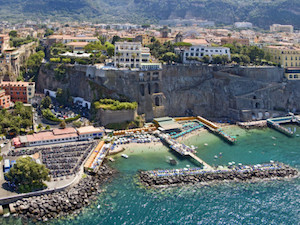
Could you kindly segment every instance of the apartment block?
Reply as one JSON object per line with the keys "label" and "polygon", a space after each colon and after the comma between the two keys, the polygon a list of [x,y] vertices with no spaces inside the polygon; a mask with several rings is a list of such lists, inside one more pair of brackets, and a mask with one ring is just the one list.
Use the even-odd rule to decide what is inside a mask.
{"label": "apartment block", "polygon": [[133,68],[141,68],[141,64],[144,63],[149,63],[150,61],[150,49],[142,46],[143,45],[139,42],[117,42],[116,41],[115,46],[114,67]]}
{"label": "apartment block", "polygon": [[11,105],[10,97],[8,94],[7,96],[4,89],[0,89],[0,108],[3,109],[3,108],[6,109],[10,107]]}
{"label": "apartment block", "polygon": [[231,58],[230,49],[226,47],[221,47],[203,46],[193,46],[183,49],[176,48],[178,49],[175,49],[176,54],[180,54],[184,64],[189,62],[188,58],[191,57],[196,57],[201,58],[206,55],[210,57],[211,61],[214,55],[227,55],[229,60]]}
{"label": "apartment block", "polygon": [[270,26],[270,31],[273,32],[282,32],[293,33],[294,31],[294,27],[291,25],[284,25],[278,24],[274,24]]}
{"label": "apartment block", "polygon": [[299,48],[292,46],[268,46],[264,48],[271,56],[271,61],[272,61],[279,64],[283,67],[285,68],[285,75],[287,79],[292,80],[300,80],[300,73],[299,69],[300,65],[300,48]]}
{"label": "apartment block", "polygon": [[33,82],[8,82],[4,81],[0,83],[0,88],[4,89],[6,94],[6,95],[10,95],[11,101],[15,102],[18,101],[25,103],[30,103],[32,98],[34,97],[35,89],[35,83]]}

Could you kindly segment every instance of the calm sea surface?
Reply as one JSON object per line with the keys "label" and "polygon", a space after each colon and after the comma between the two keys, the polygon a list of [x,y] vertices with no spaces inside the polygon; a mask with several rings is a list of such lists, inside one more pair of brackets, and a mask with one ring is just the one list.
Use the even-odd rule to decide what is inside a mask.
{"label": "calm sea surface", "polygon": [[[121,158],[119,154],[115,156],[116,161],[110,165],[119,170],[117,177],[110,183],[104,186],[105,191],[101,194],[96,202],[83,210],[78,216],[52,221],[51,224],[59,225],[72,224],[104,225],[115,224],[300,224],[300,179],[277,181],[267,181],[252,183],[225,183],[214,185],[202,185],[153,189],[146,189],[139,185],[136,174],[139,169],[172,168],[166,161],[168,156],[175,158],[179,163],[175,168],[182,168],[188,166],[199,166],[189,159],[185,159],[175,155],[162,145],[151,148],[142,145],[126,151],[128,159]],[[267,162],[271,160],[278,161],[288,164],[300,169],[300,137],[289,138],[275,131],[269,129],[245,131],[235,127],[225,129],[229,134],[237,135],[238,141],[236,145],[231,146],[209,133],[203,132],[184,141],[186,144],[198,146],[197,155],[211,165],[223,165],[233,161],[237,163],[252,164]],[[22,224],[19,219],[8,218],[10,219],[0,219],[0,224]],[[222,157],[215,159],[214,155],[218,155],[222,151]],[[296,132],[300,135],[300,126]]]}

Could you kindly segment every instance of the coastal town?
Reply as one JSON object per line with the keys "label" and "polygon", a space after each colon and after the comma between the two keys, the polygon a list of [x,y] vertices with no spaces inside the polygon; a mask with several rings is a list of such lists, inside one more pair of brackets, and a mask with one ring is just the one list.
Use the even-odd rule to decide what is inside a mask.
{"label": "coastal town", "polygon": [[[148,148],[163,147],[174,156],[161,160],[167,168],[140,168],[136,173],[139,185],[149,188],[202,183],[236,181],[240,182],[299,177],[298,169],[284,162],[270,160],[252,165],[232,162],[222,165],[212,164],[200,155],[207,143],[200,147],[184,142],[191,137],[202,138],[201,134],[206,133],[229,147],[239,145],[239,134],[228,129],[234,127],[248,131],[253,129],[270,130],[296,141],[299,136],[297,130],[300,124],[299,82],[300,78],[300,32],[291,25],[272,24],[269,30],[260,29],[249,22],[236,22],[231,25],[218,26],[214,22],[194,19],[161,20],[158,24],[98,24],[87,22],[77,22],[25,21],[21,23],[0,22],[0,144],[1,148],[0,193],[0,215],[7,218],[14,215],[25,221],[46,221],[70,215],[92,204],[102,192],[101,185],[111,182],[118,173],[114,167],[120,159],[124,161],[129,160],[135,146]],[[191,163],[181,168],[176,167],[181,159]],[[221,159],[224,153],[215,154],[213,160]]]}

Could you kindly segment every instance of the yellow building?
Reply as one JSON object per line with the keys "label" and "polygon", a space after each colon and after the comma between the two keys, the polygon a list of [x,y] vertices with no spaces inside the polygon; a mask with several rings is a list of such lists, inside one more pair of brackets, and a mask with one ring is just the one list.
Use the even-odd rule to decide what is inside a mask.
{"label": "yellow building", "polygon": [[264,50],[271,54],[271,61],[278,63],[283,67],[285,68],[285,75],[287,79],[292,80],[300,80],[300,73],[299,69],[300,65],[300,48],[299,48],[292,46],[268,46],[264,48],[266,49]]}
{"label": "yellow building", "polygon": [[151,41],[152,37],[146,34],[141,34],[143,35],[139,35],[135,37],[134,41],[137,42],[141,42],[143,46],[145,46],[151,44]]}

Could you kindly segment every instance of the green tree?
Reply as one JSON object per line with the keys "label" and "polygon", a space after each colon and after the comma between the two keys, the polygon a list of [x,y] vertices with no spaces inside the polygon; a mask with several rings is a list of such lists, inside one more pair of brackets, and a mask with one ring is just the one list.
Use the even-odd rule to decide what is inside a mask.
{"label": "green tree", "polygon": [[179,48],[181,50],[186,47],[190,47],[193,45],[191,43],[183,42],[178,42],[174,44],[174,46]]}
{"label": "green tree", "polygon": [[241,56],[238,54],[233,54],[231,57],[232,61],[238,63],[239,64],[242,60],[241,61]]}
{"label": "green tree", "polygon": [[114,45],[116,41],[117,42],[121,41],[121,38],[118,36],[113,36],[112,41],[113,46]]}
{"label": "green tree", "polygon": [[12,37],[17,37],[18,35],[17,31],[15,30],[13,30],[9,32],[9,36]]}
{"label": "green tree", "polygon": [[50,106],[52,102],[50,97],[48,96],[46,96],[46,97],[42,99],[41,104],[42,108],[46,109],[50,107],[48,106]]}
{"label": "green tree", "polygon": [[168,52],[164,54],[161,58],[161,59],[169,64],[173,63],[171,62],[176,62],[178,60],[178,56],[174,53],[172,52]]}
{"label": "green tree", "polygon": [[66,122],[63,120],[59,125],[59,127],[63,129],[66,128]]}
{"label": "green tree", "polygon": [[115,47],[114,45],[108,42],[105,42],[105,45],[108,56],[111,57],[114,55]]}
{"label": "green tree", "polygon": [[205,63],[209,63],[210,61],[210,57],[208,55],[204,55],[201,59],[202,62]]}
{"label": "green tree", "polygon": [[74,127],[79,128],[83,125],[82,124],[80,121],[74,121],[73,124]]}
{"label": "green tree", "polygon": [[46,187],[46,186],[43,181],[49,181],[50,179],[48,175],[49,175],[49,171],[44,165],[36,163],[31,157],[27,157],[23,158],[19,158],[16,163],[10,170],[6,175],[8,181],[16,186],[17,191],[22,192],[29,192],[42,189]]}
{"label": "green tree", "polygon": [[219,55],[213,55],[212,58],[212,63],[215,64],[221,64],[222,62],[222,57]]}
{"label": "green tree", "polygon": [[52,29],[47,28],[45,33],[45,37],[52,35],[54,32]]}

